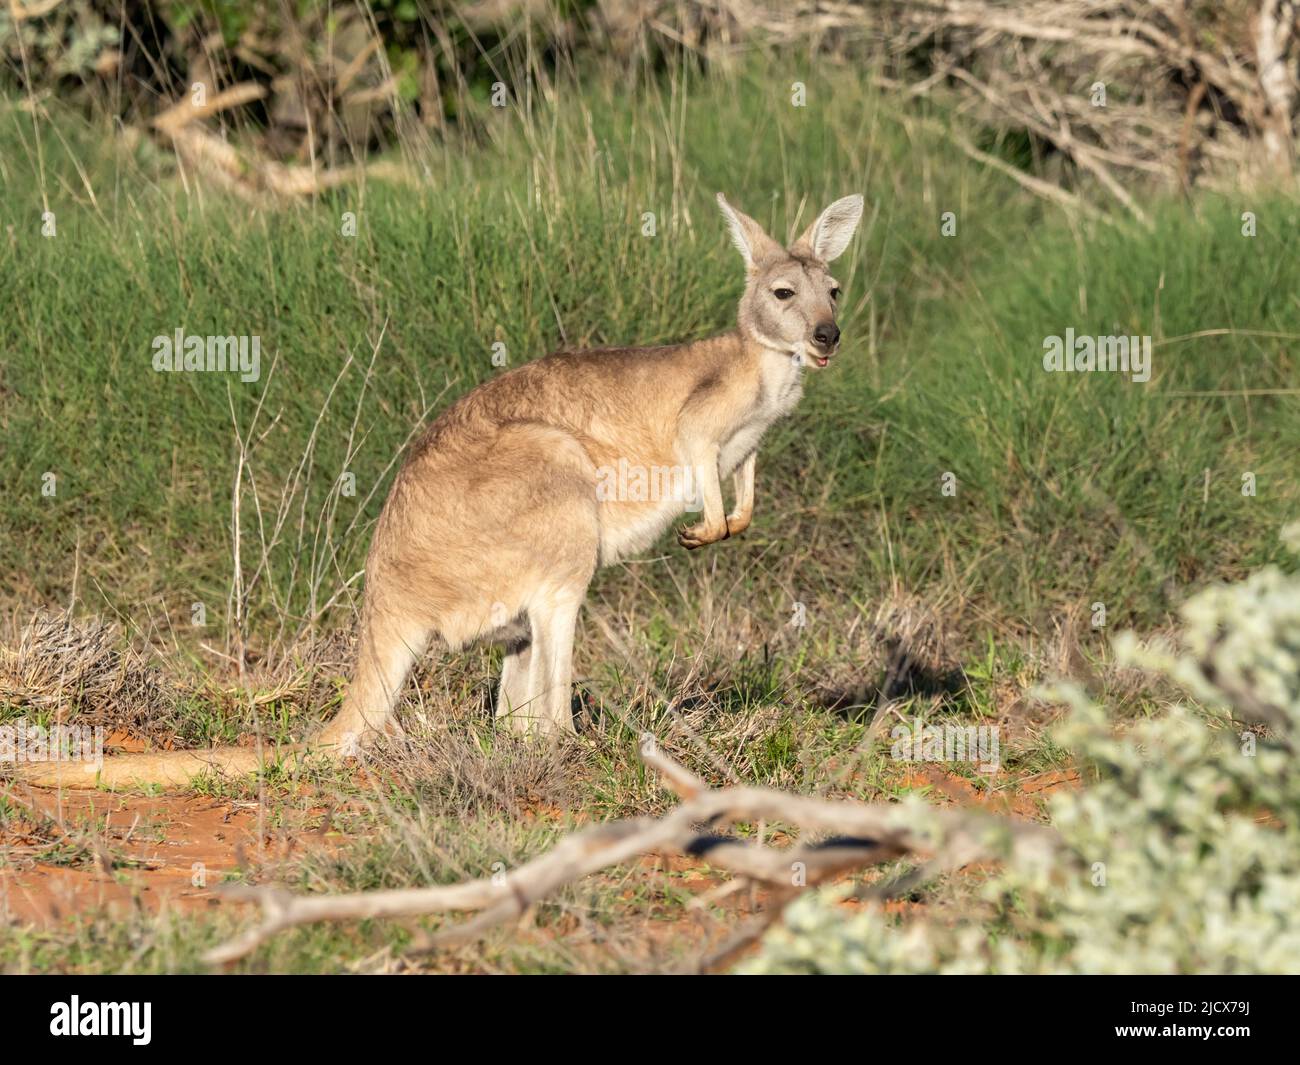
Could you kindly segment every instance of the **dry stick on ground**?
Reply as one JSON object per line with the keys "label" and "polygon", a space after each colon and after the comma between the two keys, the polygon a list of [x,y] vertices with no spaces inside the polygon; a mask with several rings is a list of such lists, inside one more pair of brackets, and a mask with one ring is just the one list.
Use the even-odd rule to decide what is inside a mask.
{"label": "dry stick on ground", "polygon": [[[1150,227],[1150,218],[1119,183],[1090,147],[1074,138],[1065,123],[1059,120],[1055,127],[1020,108],[994,88],[963,69],[944,65],[940,70],[969,85],[993,106],[1012,116],[1021,126],[1052,142],[1059,150],[1074,159],[1077,164],[1093,173],[1104,186],[1145,226]],[[1064,108],[1058,108],[1059,115]]]}
{"label": "dry stick on ground", "polygon": [[[638,818],[609,822],[571,834],[551,850],[508,874],[459,884],[330,896],[302,896],[272,887],[233,887],[222,890],[225,897],[262,903],[262,923],[204,955],[209,964],[237,961],[285,929],[316,922],[416,916],[457,911],[478,913],[475,919],[425,940],[424,948],[460,941],[516,918],[559,889],[592,874],[648,854],[684,854],[704,858],[710,865],[777,889],[781,908],[798,893],[790,889],[814,885],[839,874],[912,854],[932,854],[934,861],[947,868],[996,853],[999,838],[1044,855],[1054,847],[1055,833],[1042,826],[968,811],[927,809],[922,817],[897,805],[831,801],[742,785],[714,790],[645,740],[640,757],[684,801],[662,819]],[[782,851],[716,835],[728,824],[764,820],[789,824],[830,838],[820,843],[799,843]]]}
{"label": "dry stick on ground", "polygon": [[161,133],[172,134],[194,121],[264,98],[267,93],[265,86],[252,82],[245,82],[218,93],[202,103],[195,103],[192,99],[182,100],[154,118],[151,124]]}
{"label": "dry stick on ground", "polygon": [[163,138],[167,139],[180,158],[242,198],[255,203],[272,202],[277,199],[310,195],[353,182],[366,175],[380,176],[390,180],[409,181],[411,176],[395,164],[382,162],[322,170],[257,159],[239,151],[227,141],[194,125],[196,121],[266,97],[266,88],[248,81],[219,93],[200,104],[182,100],[154,118],[152,125]]}
{"label": "dry stick on ground", "polygon": [[9,0],[9,12],[15,23],[42,17],[51,12],[61,4],[64,0],[39,0],[25,7],[20,5],[17,0]]}

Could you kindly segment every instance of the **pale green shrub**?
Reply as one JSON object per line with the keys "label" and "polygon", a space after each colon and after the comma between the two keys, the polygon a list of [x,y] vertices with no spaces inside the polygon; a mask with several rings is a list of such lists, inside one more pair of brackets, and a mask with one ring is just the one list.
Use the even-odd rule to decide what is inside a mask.
{"label": "pale green shrub", "polygon": [[[851,915],[834,905],[833,891],[799,899],[742,972],[848,972],[1275,973],[1300,971],[1300,772],[1293,748],[1300,731],[1300,578],[1271,566],[1236,584],[1207,588],[1185,603],[1180,646],[1143,646],[1129,633],[1115,642],[1118,660],[1158,672],[1178,683],[1200,705],[1178,705],[1156,717],[1121,727],[1077,688],[1061,685],[1050,694],[1071,706],[1057,736],[1085,772],[1085,787],[1055,796],[1049,809],[1063,846],[1048,862],[1007,852],[1004,868],[982,885],[968,919],[954,924],[930,918],[897,922],[873,907]],[[1289,546],[1300,547],[1299,522],[1282,533]]]}

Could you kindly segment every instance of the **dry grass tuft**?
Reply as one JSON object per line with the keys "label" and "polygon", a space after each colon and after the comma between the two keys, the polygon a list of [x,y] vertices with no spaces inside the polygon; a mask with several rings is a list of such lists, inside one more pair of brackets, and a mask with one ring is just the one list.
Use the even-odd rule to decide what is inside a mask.
{"label": "dry grass tuft", "polygon": [[554,744],[539,743],[462,720],[445,718],[433,721],[421,714],[422,721],[408,723],[406,738],[381,744],[368,759],[367,769],[391,784],[394,792],[416,796],[426,816],[458,818],[483,815],[514,820],[532,816],[561,814],[579,805],[585,759],[581,741],[569,740]]}
{"label": "dry grass tuft", "polygon": [[16,645],[0,648],[0,704],[13,709],[51,715],[60,722],[123,728],[142,734],[156,733],[170,721],[177,701],[177,689],[169,679],[126,642],[117,626],[100,618],[77,619],[64,612],[39,613],[20,633]]}
{"label": "dry grass tuft", "polygon": [[258,731],[259,719],[270,713],[276,722],[303,729],[332,713],[341,692],[341,681],[350,671],[355,639],[349,631],[317,635],[256,666],[241,681],[224,671],[185,676],[179,657],[144,643],[135,646],[115,623],[98,616],[79,617],[61,611],[40,613],[0,643],[0,706],[11,714],[45,716],[66,724],[98,725],[152,741],[159,746],[202,746]]}

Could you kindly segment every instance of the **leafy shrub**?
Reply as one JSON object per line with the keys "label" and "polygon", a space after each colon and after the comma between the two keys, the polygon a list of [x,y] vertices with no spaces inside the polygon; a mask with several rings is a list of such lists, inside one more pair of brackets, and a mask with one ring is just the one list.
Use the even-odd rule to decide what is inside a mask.
{"label": "leafy shrub", "polygon": [[120,40],[120,34],[110,15],[88,4],[70,4],[57,6],[44,16],[16,19],[7,4],[0,7],[0,74],[7,67],[19,78],[43,85],[54,85],[66,80],[82,81],[94,73],[107,73],[112,69]]}
{"label": "leafy shrub", "polygon": [[[1237,584],[1207,588],[1184,604],[1181,646],[1143,646],[1129,633],[1115,642],[1119,662],[1152,670],[1176,682],[1196,700],[1119,731],[1104,709],[1072,685],[1054,691],[1072,709],[1058,733],[1092,781],[1088,787],[1054,797],[1050,813],[1063,845],[1047,862],[1010,855],[1006,868],[981,886],[979,920],[953,926],[930,918],[897,925],[875,907],[850,916],[835,906],[835,892],[806,896],[788,909],[784,926],[769,935],[759,956],[742,967],[745,972],[1256,973],[1300,972],[1300,774],[1293,748],[1300,731],[1300,577],[1269,566]],[[1300,547],[1299,522],[1283,533],[1290,547]]]}

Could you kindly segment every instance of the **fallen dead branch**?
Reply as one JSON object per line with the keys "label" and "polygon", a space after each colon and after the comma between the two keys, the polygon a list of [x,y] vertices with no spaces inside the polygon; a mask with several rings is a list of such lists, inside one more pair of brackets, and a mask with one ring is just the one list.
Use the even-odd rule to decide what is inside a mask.
{"label": "fallen dead branch", "polygon": [[197,126],[170,122],[160,128],[181,160],[198,173],[213,180],[241,198],[254,203],[273,202],[314,195],[370,177],[408,184],[416,179],[402,167],[389,161],[325,168],[291,165],[259,158],[248,151],[241,151],[228,141]]}
{"label": "fallen dead branch", "polygon": [[168,133],[178,156],[196,172],[212,179],[242,198],[255,203],[280,198],[314,194],[355,181],[365,168],[354,165],[326,170],[317,170],[259,159],[237,149],[229,142],[198,127],[183,127]]}
{"label": "fallen dead branch", "polygon": [[227,140],[208,131],[198,124],[201,120],[265,98],[268,90],[258,83],[245,82],[218,93],[198,104],[184,99],[154,117],[151,124],[161,140],[171,146],[180,160],[242,198],[254,203],[313,195],[371,176],[410,182],[410,175],[390,162],[328,168],[300,166],[259,158],[249,150],[240,150]]}
{"label": "fallen dead branch", "polygon": [[[845,873],[912,855],[928,858],[932,870],[950,869],[1004,852],[1007,845],[1048,853],[1055,845],[1055,833],[1043,826],[966,811],[829,800],[746,786],[713,789],[662,752],[648,738],[641,746],[641,758],[683,802],[661,819],[635,818],[606,823],[573,833],[549,851],[509,873],[457,884],[329,896],[297,895],[273,886],[223,888],[225,898],[261,903],[261,923],[204,955],[208,963],[223,964],[237,960],[288,928],[319,922],[401,917],[458,912],[477,913],[472,920],[425,938],[415,949],[424,951],[467,939],[519,917],[559,889],[592,874],[650,854],[695,856],[719,869],[773,889],[774,904],[764,918],[714,958],[730,956],[763,931],[801,890]],[[730,824],[760,822],[788,824],[820,838],[782,848],[766,847],[718,834]]]}
{"label": "fallen dead branch", "polygon": [[32,19],[40,18],[50,13],[61,4],[64,0],[37,0],[25,7],[19,4],[17,0],[9,0],[9,12],[15,22],[21,22]]}
{"label": "fallen dead branch", "polygon": [[184,100],[174,105],[154,118],[152,125],[159,131],[166,134],[172,134],[190,123],[209,116],[265,98],[267,91],[265,87],[257,83],[245,82],[223,91],[198,104],[191,100]]}
{"label": "fallen dead branch", "polygon": [[1055,184],[1033,176],[992,154],[981,150],[974,145],[965,134],[955,128],[950,128],[934,119],[912,120],[939,136],[945,136],[968,157],[1011,178],[1031,193],[1056,204],[1102,222],[1111,220],[1096,207],[1073,193]]}

